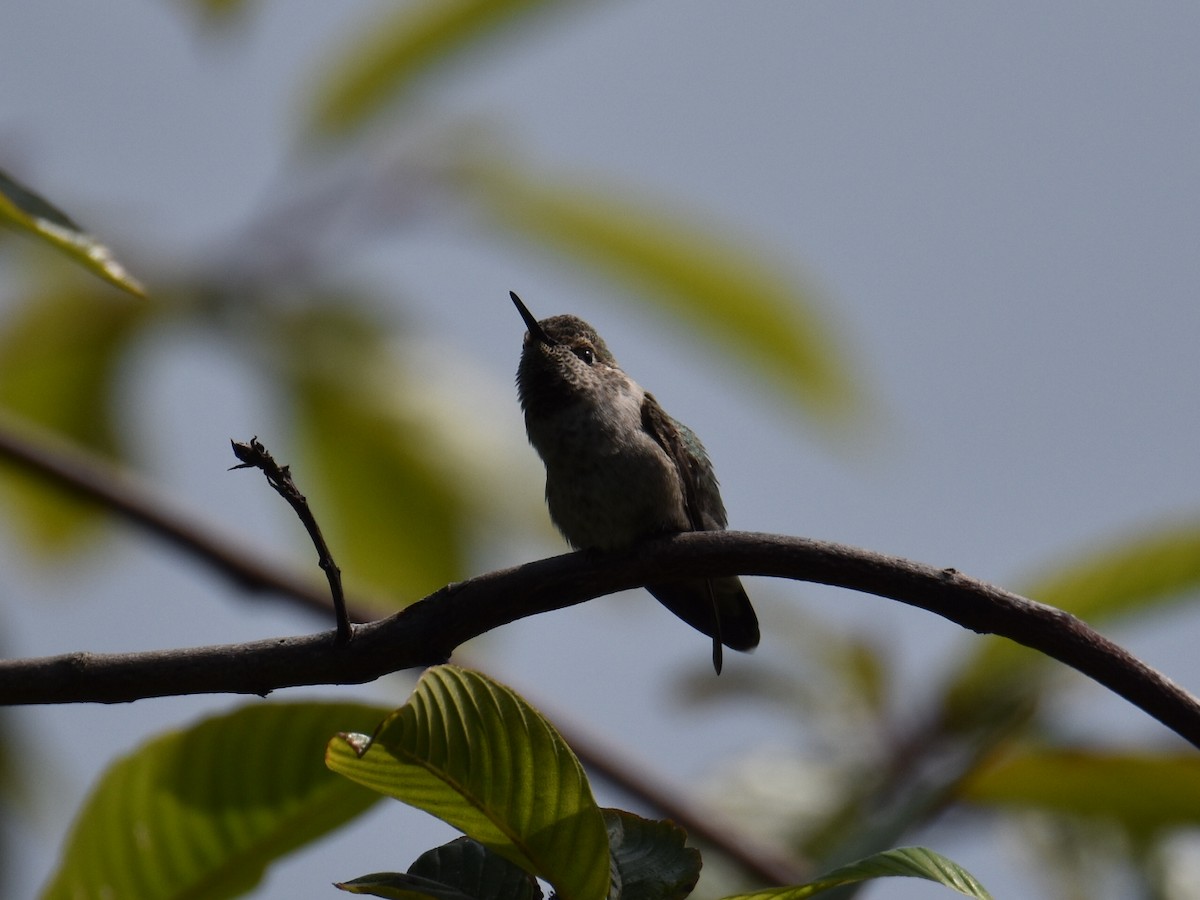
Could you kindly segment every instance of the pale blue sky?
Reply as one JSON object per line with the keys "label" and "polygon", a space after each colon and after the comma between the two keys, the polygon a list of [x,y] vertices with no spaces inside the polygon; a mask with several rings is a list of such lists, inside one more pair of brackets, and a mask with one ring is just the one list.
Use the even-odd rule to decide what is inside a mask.
{"label": "pale blue sky", "polygon": [[[423,102],[441,115],[486,119],[549,171],[592,173],[646,188],[733,228],[820,285],[877,401],[878,418],[855,450],[812,437],[771,396],[688,335],[544,258],[484,242],[452,220],[344,262],[340,273],[392,286],[406,316],[477,364],[465,388],[486,397],[497,442],[524,442],[512,381],[522,329],[506,297],[515,288],[539,316],[572,311],[596,325],[627,370],[702,436],[716,463],[733,527],[834,539],[945,566],[1014,587],[1054,559],[1145,524],[1197,514],[1200,421],[1194,397],[1200,380],[1200,55],[1200,8],[1193,4],[734,2],[588,3],[510,49],[472,61]],[[266,2],[243,31],[205,42],[179,4],[43,0],[0,8],[0,161],[112,240],[133,262],[202,259],[271,194],[320,51],[371,3]],[[602,730],[683,786],[761,743],[787,748],[798,736],[764,712],[720,709],[719,722],[677,705],[670,690],[681,665],[707,659],[707,645],[641,599],[595,603],[505,628],[490,643],[495,676]],[[48,578],[4,552],[0,620],[7,654],[189,645],[311,630],[312,621],[271,604],[253,606],[135,534],[124,535],[119,570],[98,555],[86,568]],[[176,491],[211,520],[233,522],[282,550],[292,538],[270,496],[227,474],[227,439],[270,431],[269,397],[250,394],[218,348],[173,342],[146,352],[161,374],[128,418],[171,458]],[[17,722],[46,747],[46,787],[56,799],[17,840],[19,871],[5,874],[11,896],[28,896],[50,871],[61,834],[99,766],[146,734],[241,701],[207,698],[22,711]],[[751,583],[768,632],[758,655],[727,659],[729,669],[787,661],[769,626],[779,607],[792,603],[840,628],[864,628],[901,663],[900,696],[913,695],[977,638],[927,614],[880,600],[799,585]],[[403,832],[380,845],[357,831],[274,871],[259,897],[319,896],[323,882],[401,865],[434,842],[420,814],[391,806],[372,817]],[[1170,741],[1158,724],[1097,688],[1080,683],[1062,710],[1063,728],[1111,740]],[[994,831],[935,828],[920,840],[969,865],[999,897],[1031,896]],[[1200,689],[1192,613],[1113,635],[1184,685]],[[892,883],[870,896],[926,897],[925,888]],[[529,491],[540,492],[535,455],[528,450]],[[504,546],[480,565],[520,561]],[[550,541],[519,552],[549,554],[562,548]],[[344,688],[336,697],[382,696]],[[620,646],[620,671],[604,668]]]}

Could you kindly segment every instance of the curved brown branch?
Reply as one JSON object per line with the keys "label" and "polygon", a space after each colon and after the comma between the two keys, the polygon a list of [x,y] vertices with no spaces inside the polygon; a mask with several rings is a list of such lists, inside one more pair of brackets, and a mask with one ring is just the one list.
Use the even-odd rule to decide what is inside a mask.
{"label": "curved brown branch", "polygon": [[[231,540],[223,530],[212,527],[171,502],[132,473],[0,411],[0,458],[45,481],[47,485],[96,503],[205,564],[243,589],[274,594],[307,607],[324,617],[331,607],[330,594],[287,567],[270,564],[240,541]],[[699,809],[660,779],[646,776],[644,764],[614,758],[611,747],[601,747],[593,734],[550,713],[560,732],[591,772],[597,773],[659,814],[674,819],[696,837],[711,844],[752,877],[766,884],[800,883],[807,877],[796,860],[783,857],[754,845],[711,810]],[[87,668],[96,658],[85,653],[58,657],[54,666]],[[373,618],[370,605],[359,599],[348,604],[349,618],[365,622]],[[230,653],[230,664],[237,664],[239,653]],[[163,662],[169,666],[179,664],[170,658]],[[11,671],[11,678],[25,677]],[[0,672],[0,687],[6,676]]]}
{"label": "curved brown branch", "polygon": [[[764,536],[710,535],[718,546],[704,547],[705,536],[675,539],[694,558],[680,561],[687,568],[714,572],[731,560],[740,571],[782,574],[776,569],[796,564],[810,579],[877,593],[928,608],[977,631],[1005,634],[1071,664],[1117,691],[1196,744],[1199,717],[1194,699],[1069,616],[958,575],[833,545]],[[166,685],[158,679],[168,675],[180,689],[190,682],[195,690],[264,692],[286,684],[344,679],[363,682],[372,678],[368,657],[387,657],[380,670],[403,667],[387,636],[398,627],[409,631],[406,647],[420,649],[419,635],[440,617],[424,611],[362,629],[368,640],[337,648],[331,634],[214,648],[109,656],[70,654],[50,659],[0,662],[0,702],[71,702],[73,689],[90,685],[107,693],[85,699],[114,701],[146,695],[145,684]],[[245,545],[172,504],[132,474],[0,412],[0,457],[54,486],[108,508],[249,590],[276,594],[328,615],[329,595],[287,567],[269,564]],[[742,842],[736,832],[640,774],[641,766],[614,761],[586,732],[568,734],[562,721],[559,728],[587,766],[711,843],[764,884],[801,882],[794,861],[778,859]],[[583,566],[576,571],[578,597],[563,596],[553,607],[578,602],[588,596],[589,561],[566,557],[496,574],[438,592],[428,603],[465,587],[465,597],[444,606],[440,619],[474,599],[485,604],[473,626],[479,632],[508,620],[489,609],[489,592],[562,589],[562,567]],[[372,617],[360,600],[350,615],[362,621]],[[512,608],[512,619],[539,611],[536,604],[524,610]],[[42,698],[26,690],[44,678]],[[618,586],[614,572],[608,573],[608,590]],[[701,545],[689,551],[686,544],[699,538]],[[778,553],[780,542],[794,546]]]}
{"label": "curved brown branch", "polygon": [[220,692],[264,694],[280,688],[300,685],[367,682],[395,670],[425,666],[445,660],[463,642],[507,623],[659,579],[686,576],[766,575],[815,582],[876,594],[932,611],[973,631],[1001,635],[1042,652],[1090,676],[1200,748],[1200,704],[1197,699],[1071,615],[957,573],[834,543],[766,534],[725,532],[684,534],[645,542],[625,552],[568,554],[482,575],[444,588],[390,618],[357,627],[349,646],[337,646],[331,634],[184,650],[106,655],[78,654],[0,663],[0,703],[120,702],[155,696]]}

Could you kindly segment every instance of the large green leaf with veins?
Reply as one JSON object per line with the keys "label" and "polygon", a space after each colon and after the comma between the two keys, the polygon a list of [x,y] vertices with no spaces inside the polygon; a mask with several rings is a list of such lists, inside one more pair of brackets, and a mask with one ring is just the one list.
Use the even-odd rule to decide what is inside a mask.
{"label": "large green leaf with veins", "polygon": [[379,796],[333,775],[322,765],[322,749],[331,734],[347,728],[371,727],[386,711],[362,705],[325,703],[257,703],[150,741],[109,767],[82,808],[66,842],[59,865],[43,895],[44,900],[106,900],[117,897],[145,900],[212,900],[240,895],[259,882],[268,863],[356,817],[376,801]]}
{"label": "large green leaf with veins", "polygon": [[512,690],[478,673],[445,664],[426,670],[409,702],[386,720],[372,736],[346,733],[328,743],[327,762],[330,768],[368,787],[437,816],[488,848],[553,885],[560,900],[605,900],[610,882],[609,841],[602,812],[596,805],[582,766],[550,723]]}

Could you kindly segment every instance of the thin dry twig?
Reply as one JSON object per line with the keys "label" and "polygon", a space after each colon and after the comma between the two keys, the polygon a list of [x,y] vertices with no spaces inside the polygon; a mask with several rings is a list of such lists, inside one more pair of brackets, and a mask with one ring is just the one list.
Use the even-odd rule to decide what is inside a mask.
{"label": "thin dry twig", "polygon": [[271,487],[291,506],[304,526],[318,553],[318,566],[325,572],[329,585],[336,623],[337,643],[346,644],[352,636],[352,628],[346,605],[341,578],[341,570],[336,564],[306,498],[295,485],[289,466],[280,466],[256,436],[246,443],[231,441],[232,448],[240,463],[230,469],[256,468],[262,471]]}

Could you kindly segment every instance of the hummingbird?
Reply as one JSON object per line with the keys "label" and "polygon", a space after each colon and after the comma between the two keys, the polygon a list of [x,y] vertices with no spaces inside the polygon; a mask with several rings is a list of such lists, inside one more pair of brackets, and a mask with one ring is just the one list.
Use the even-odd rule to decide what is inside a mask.
{"label": "hummingbird", "polygon": [[[546,499],[552,521],[574,549],[616,550],[648,537],[682,532],[724,530],[728,521],[711,462],[698,438],[690,429],[667,414],[654,398],[622,370],[597,331],[577,316],[557,315],[537,321],[516,293],[509,293],[526,326],[516,381],[528,437],[546,467]],[[757,617],[738,576],[714,578],[689,578],[646,585],[647,590],[674,614],[713,639],[713,666],[719,675],[722,667],[722,645],[741,651],[755,649],[760,639]]]}

